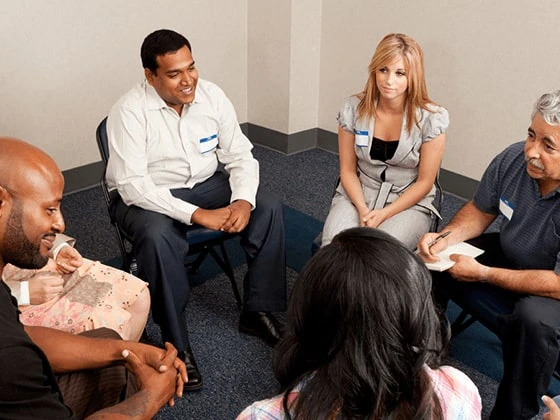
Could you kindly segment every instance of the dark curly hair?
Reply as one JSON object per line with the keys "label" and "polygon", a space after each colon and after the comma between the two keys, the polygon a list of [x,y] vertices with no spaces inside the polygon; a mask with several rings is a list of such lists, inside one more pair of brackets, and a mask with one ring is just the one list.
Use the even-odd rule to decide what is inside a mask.
{"label": "dark curly hair", "polygon": [[143,68],[148,69],[155,74],[158,68],[157,57],[171,52],[175,52],[185,46],[192,52],[191,45],[187,39],[182,35],[174,31],[166,29],[160,29],[148,35],[144,40],[141,47],[141,57]]}

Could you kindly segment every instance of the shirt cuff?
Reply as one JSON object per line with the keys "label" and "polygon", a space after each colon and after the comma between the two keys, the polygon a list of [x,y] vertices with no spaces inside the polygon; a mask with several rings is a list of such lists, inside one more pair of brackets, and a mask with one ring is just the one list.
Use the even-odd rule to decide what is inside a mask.
{"label": "shirt cuff", "polygon": [[188,225],[193,225],[191,220],[193,214],[199,207],[190,203],[186,202],[182,202],[180,208],[174,208],[173,214],[173,218],[179,221]]}
{"label": "shirt cuff", "polygon": [[244,200],[250,203],[252,208],[250,209],[253,210],[256,208],[256,194],[248,189],[239,189],[238,191],[232,192],[232,197],[231,195],[230,203],[232,203],[237,200]]}
{"label": "shirt cuff", "polygon": [[21,281],[20,284],[20,288],[18,300],[18,305],[23,306],[29,305],[30,303],[29,286],[29,282],[27,281]]}
{"label": "shirt cuff", "polygon": [[56,259],[59,253],[62,249],[63,248],[71,245],[67,242],[62,242],[52,250],[53,258],[53,260],[57,261],[56,260]]}

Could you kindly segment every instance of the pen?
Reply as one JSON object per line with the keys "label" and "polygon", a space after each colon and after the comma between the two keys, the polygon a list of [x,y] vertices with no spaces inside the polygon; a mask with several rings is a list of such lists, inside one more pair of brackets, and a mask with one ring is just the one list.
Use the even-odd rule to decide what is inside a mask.
{"label": "pen", "polygon": [[437,236],[434,240],[429,243],[428,244],[428,248],[429,248],[436,244],[437,242],[451,234],[451,231],[447,231]]}

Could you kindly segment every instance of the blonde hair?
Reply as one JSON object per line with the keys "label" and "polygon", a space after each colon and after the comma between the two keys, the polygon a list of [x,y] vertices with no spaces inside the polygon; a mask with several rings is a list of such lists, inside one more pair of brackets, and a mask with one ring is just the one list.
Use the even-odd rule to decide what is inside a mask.
{"label": "blonde hair", "polygon": [[424,74],[424,61],[423,52],[419,44],[414,40],[406,35],[399,33],[393,33],[385,36],[379,43],[368,67],[369,77],[364,89],[361,93],[357,95],[360,99],[357,109],[358,119],[364,118],[368,119],[376,117],[376,110],[379,93],[376,81],[376,72],[392,62],[398,58],[403,58],[408,84],[405,108],[407,115],[406,127],[409,132],[414,124],[418,125],[417,107],[430,111],[427,105],[434,104],[428,96]]}

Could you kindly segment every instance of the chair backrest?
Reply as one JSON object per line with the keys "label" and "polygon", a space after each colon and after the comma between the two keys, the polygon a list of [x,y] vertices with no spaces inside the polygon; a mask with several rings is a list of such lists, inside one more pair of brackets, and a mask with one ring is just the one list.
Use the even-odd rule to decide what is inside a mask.
{"label": "chair backrest", "polygon": [[105,179],[106,170],[109,157],[108,137],[106,127],[107,117],[105,117],[98,126],[96,130],[96,138],[99,151],[104,164],[104,168],[100,182],[100,186],[104,196],[112,224],[114,228],[122,258],[123,268],[135,275],[137,271],[137,265],[131,251],[126,247],[124,234],[119,228],[116,223],[112,218],[110,208],[111,200],[108,188]]}
{"label": "chair backrest", "polygon": [[97,143],[99,150],[100,154],[105,165],[107,164],[109,158],[109,154],[108,139],[106,127],[107,117],[105,117],[100,123],[97,128],[96,133]]}
{"label": "chair backrest", "polygon": [[[436,174],[435,185],[436,188],[435,195],[433,202],[434,207],[437,209],[440,214],[441,214],[443,203],[444,195],[443,190],[440,183],[439,178],[440,171],[438,169],[438,173]],[[440,218],[436,215],[432,213],[432,219],[430,229],[431,232],[437,232],[439,229]]]}
{"label": "chair backrest", "polygon": [[[106,184],[105,178],[108,160],[109,160],[109,151],[107,131],[106,129],[107,117],[105,117],[98,126],[96,130],[96,138],[98,147],[102,160],[104,164],[104,169],[101,178],[100,182],[100,186],[104,195],[106,203],[109,208],[110,202],[110,197],[107,185]],[[111,220],[113,223],[115,221]]]}

